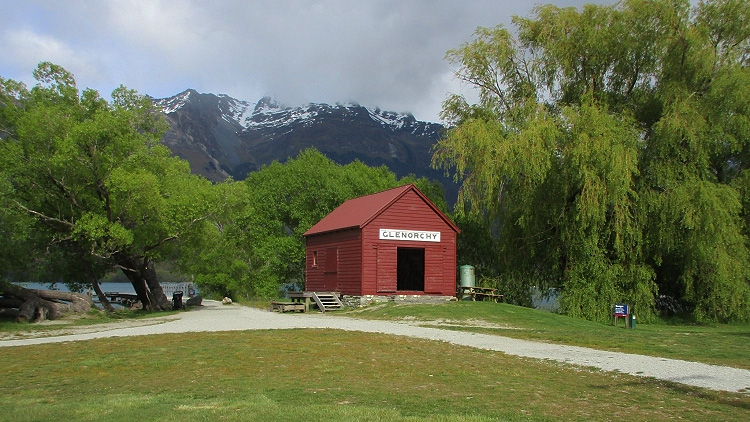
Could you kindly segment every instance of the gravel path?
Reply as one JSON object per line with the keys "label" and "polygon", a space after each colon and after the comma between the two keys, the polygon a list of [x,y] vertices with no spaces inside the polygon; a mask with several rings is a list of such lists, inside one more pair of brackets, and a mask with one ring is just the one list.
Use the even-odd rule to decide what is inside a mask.
{"label": "gravel path", "polygon": [[44,337],[7,339],[0,340],[0,347],[17,346],[85,340],[101,338],[171,333],[265,329],[326,328],[407,336],[448,342],[454,344],[502,352],[511,355],[548,360],[653,378],[721,391],[750,393],[750,371],[741,369],[670,359],[614,352],[516,339],[501,336],[454,331],[416,325],[416,323],[363,320],[317,313],[297,314],[281,314],[237,305],[225,306],[219,302],[204,300],[204,306],[177,315],[140,321],[126,321],[110,324],[73,328],[63,328]]}

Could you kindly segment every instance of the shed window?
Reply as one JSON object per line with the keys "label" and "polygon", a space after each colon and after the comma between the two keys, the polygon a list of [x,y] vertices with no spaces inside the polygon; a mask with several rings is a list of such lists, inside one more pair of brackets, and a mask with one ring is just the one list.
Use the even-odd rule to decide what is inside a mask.
{"label": "shed window", "polygon": [[407,248],[399,247],[397,250],[397,290],[414,291],[424,291],[425,261],[425,248]]}
{"label": "shed window", "polygon": [[318,266],[318,251],[313,251],[312,254],[312,267],[314,268]]}

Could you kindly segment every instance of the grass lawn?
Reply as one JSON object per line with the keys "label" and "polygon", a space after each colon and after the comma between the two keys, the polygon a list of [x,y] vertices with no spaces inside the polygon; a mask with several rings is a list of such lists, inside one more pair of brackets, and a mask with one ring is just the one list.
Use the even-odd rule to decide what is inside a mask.
{"label": "grass lawn", "polygon": [[710,391],[637,377],[610,374],[431,341],[376,334],[325,330],[287,330],[180,334],[106,339],[0,349],[0,412],[2,420],[17,421],[127,421],[138,420],[183,421],[223,420],[230,421],[395,421],[535,421],[612,420],[645,421],[681,419],[699,421],[747,421],[750,414],[750,396]]}
{"label": "grass lawn", "polygon": [[347,316],[362,318],[377,319],[422,321],[428,323],[440,323],[443,328],[488,333],[523,339],[528,339],[624,352],[679,359],[750,369],[750,324],[711,324],[693,325],[643,324],[637,323],[635,330],[625,329],[622,319],[617,327],[610,324],[603,324],[532,309],[500,303],[462,301],[436,305],[421,304],[373,306],[347,312]]}

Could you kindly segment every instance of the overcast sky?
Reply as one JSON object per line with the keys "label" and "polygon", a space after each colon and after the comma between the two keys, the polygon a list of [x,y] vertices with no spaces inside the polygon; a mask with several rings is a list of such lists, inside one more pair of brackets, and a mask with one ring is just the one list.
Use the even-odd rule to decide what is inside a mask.
{"label": "overcast sky", "polygon": [[[441,104],[448,94],[466,91],[454,78],[449,64],[444,58],[446,51],[469,41],[476,27],[511,26],[512,15],[529,16],[536,2],[519,0],[399,0],[254,1],[250,0],[110,0],[70,1],[0,0],[0,77],[22,81],[33,87],[32,72],[40,61],[49,61],[61,65],[74,74],[79,88],[95,88],[105,97],[120,84],[157,98],[169,97],[190,88],[205,93],[225,94],[254,103],[266,94],[286,105],[295,106],[313,102],[353,102],[390,111],[413,113],[419,120],[438,121]],[[558,6],[580,6],[585,3],[615,3],[607,0],[551,0]]]}

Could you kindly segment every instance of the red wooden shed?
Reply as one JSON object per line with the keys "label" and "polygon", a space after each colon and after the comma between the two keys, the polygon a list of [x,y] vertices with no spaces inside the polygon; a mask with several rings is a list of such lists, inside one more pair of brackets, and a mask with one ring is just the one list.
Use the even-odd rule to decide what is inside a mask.
{"label": "red wooden shed", "polygon": [[402,294],[456,296],[456,238],[460,230],[420,191],[413,184],[349,200],[334,210],[306,232],[306,291],[335,291],[352,296]]}

